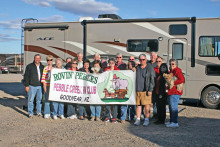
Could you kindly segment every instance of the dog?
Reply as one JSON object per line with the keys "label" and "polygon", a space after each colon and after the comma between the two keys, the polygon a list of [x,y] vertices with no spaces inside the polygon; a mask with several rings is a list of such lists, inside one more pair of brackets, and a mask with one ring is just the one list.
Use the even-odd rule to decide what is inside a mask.
{"label": "dog", "polygon": [[[164,72],[163,76],[166,82],[165,86],[169,88],[170,89],[174,88],[172,87],[175,86],[174,83],[177,79],[173,74],[174,73],[166,74]],[[177,91],[181,92],[183,89],[184,83],[183,83],[176,85]]]}
{"label": "dog", "polygon": [[105,88],[103,92],[104,94],[105,92],[105,97],[104,98],[108,97],[115,98],[115,93],[113,93],[107,92],[109,91]]}
{"label": "dog", "polygon": [[97,68],[93,67],[90,69],[92,70],[94,74],[100,74],[100,72],[101,68],[99,67],[100,68],[95,67]]}

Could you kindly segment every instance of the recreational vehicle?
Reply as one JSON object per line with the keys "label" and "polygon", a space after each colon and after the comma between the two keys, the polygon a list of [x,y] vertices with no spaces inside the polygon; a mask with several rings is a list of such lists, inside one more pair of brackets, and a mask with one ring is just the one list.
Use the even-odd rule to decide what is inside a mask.
{"label": "recreational vehicle", "polygon": [[102,58],[114,57],[119,52],[123,54],[124,59],[127,59],[130,55],[137,57],[142,53],[145,53],[150,58],[150,52],[157,52],[158,55],[163,58],[164,62],[168,63],[169,59],[174,58],[178,60],[179,66],[182,70],[185,77],[184,93],[181,98],[191,98],[201,100],[204,106],[210,108],[217,108],[220,103],[220,35],[220,18],[199,18],[191,17],[189,18],[179,18],[131,19],[120,19],[84,20],[81,22],[44,23],[29,23],[24,26],[24,34],[25,38],[24,47],[25,54],[24,65],[26,65],[33,61],[34,54],[39,53],[42,55],[42,59],[46,64],[45,56],[49,54],[53,55],[55,58],[59,57],[65,60],[66,57],[76,57],[76,52],[83,52],[84,56],[89,59],[93,59],[93,56],[96,52],[100,54]]}

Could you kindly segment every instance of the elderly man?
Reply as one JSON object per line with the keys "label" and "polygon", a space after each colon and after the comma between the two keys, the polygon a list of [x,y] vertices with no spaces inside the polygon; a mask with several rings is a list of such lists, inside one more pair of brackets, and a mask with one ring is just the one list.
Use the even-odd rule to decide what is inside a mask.
{"label": "elderly man", "polygon": [[[156,96],[155,91],[154,89],[152,96],[153,110],[153,119],[157,119],[157,113],[156,100]],[[157,53],[153,52],[151,52],[150,57],[151,60],[147,62],[149,63],[147,64],[151,64],[153,67],[154,68],[158,67],[157,66],[157,61],[156,63],[157,59]]]}
{"label": "elderly man", "polygon": [[140,125],[141,109],[143,105],[145,107],[144,112],[145,110],[145,120],[143,124],[144,126],[148,126],[149,125],[150,107],[152,99],[152,92],[154,88],[155,82],[154,83],[155,77],[155,73],[154,69],[151,65],[146,62],[147,61],[146,56],[145,54],[141,54],[139,57],[140,62],[140,66],[138,66],[135,68],[133,68],[133,71],[137,70],[136,71],[136,106],[137,104],[136,112],[137,118],[134,124],[136,125]]}
{"label": "elderly man", "polygon": [[70,70],[71,66],[72,59],[73,58],[70,57],[66,58],[66,64],[64,68],[68,70],[69,68]]}
{"label": "elderly man", "polygon": [[77,58],[78,64],[77,69],[79,69],[83,67],[83,54],[79,52],[77,54]]}
{"label": "elderly man", "polygon": [[41,58],[42,57],[38,54],[37,53],[34,57],[34,62],[27,65],[24,76],[24,81],[25,89],[28,94],[28,110],[29,118],[31,118],[33,117],[34,101],[35,96],[36,96],[37,110],[37,114],[38,116],[42,116],[41,112],[42,100],[42,86],[41,79],[44,67],[40,62]]}
{"label": "elderly man", "polygon": [[151,64],[153,67],[154,68],[157,66],[156,61],[157,57],[157,53],[153,52],[151,52],[150,57],[151,60],[147,62],[149,63],[147,64]]}

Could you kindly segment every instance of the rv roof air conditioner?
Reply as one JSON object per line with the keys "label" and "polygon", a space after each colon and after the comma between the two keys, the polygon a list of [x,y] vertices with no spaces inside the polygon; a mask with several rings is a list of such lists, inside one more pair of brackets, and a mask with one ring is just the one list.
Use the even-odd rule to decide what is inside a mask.
{"label": "rv roof air conditioner", "polygon": [[104,19],[102,18],[106,19],[104,18],[115,19],[123,19],[121,17],[115,14],[101,14],[97,17],[100,19]]}
{"label": "rv roof air conditioner", "polygon": [[81,22],[84,20],[95,20],[91,17],[80,17],[78,21]]}

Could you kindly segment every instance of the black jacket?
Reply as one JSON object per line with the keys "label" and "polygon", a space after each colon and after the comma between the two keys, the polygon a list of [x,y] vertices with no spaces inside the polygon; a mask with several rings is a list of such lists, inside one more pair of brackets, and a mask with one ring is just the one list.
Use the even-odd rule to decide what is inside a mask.
{"label": "black jacket", "polygon": [[[155,72],[153,67],[151,66],[153,65],[147,64],[146,69],[146,75],[144,76],[145,78],[145,84],[146,92],[152,92],[154,88],[155,84]],[[136,69],[136,74],[139,75],[138,72],[140,72],[141,68],[141,66],[137,66]],[[136,84],[138,84],[137,82]]]}
{"label": "black jacket", "polygon": [[29,64],[28,64],[25,71],[24,78],[24,83],[25,87],[30,86],[28,85],[35,86],[42,86],[41,81],[42,74],[43,72],[44,67],[40,62],[40,74],[41,72],[40,82],[38,79],[38,75],[37,68],[34,62]]}

